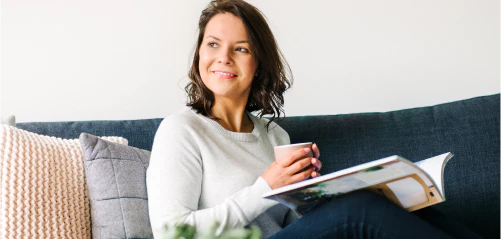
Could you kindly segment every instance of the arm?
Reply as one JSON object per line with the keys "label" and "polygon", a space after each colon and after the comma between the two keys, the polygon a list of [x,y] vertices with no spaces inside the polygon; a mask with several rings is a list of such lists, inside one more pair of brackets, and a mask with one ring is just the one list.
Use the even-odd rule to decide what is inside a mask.
{"label": "arm", "polygon": [[263,199],[262,195],[271,189],[266,182],[260,176],[252,186],[245,187],[231,196],[215,207],[199,210],[198,206],[201,193],[202,177],[203,172],[202,167],[201,151],[194,135],[199,134],[197,127],[190,127],[188,122],[179,122],[175,119],[166,119],[160,126],[155,137],[149,167],[147,173],[147,179],[150,219],[155,238],[160,236],[164,225],[183,222],[194,225],[200,230],[206,230],[218,220],[221,224],[218,230],[218,234],[225,228],[230,228],[247,225],[251,221],[269,208],[277,203],[271,200]]}

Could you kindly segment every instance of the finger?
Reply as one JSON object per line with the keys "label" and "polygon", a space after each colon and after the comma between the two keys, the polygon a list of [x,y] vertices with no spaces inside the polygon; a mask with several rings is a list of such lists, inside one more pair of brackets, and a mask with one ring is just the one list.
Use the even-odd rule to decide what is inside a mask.
{"label": "finger", "polygon": [[[288,167],[287,168],[287,173],[291,175],[298,173],[298,172],[307,167],[310,165],[311,165],[311,157],[309,157],[299,160],[293,164]],[[312,169],[315,167],[311,167]]]}
{"label": "finger", "polygon": [[318,159],[320,156],[320,152],[318,147],[316,143],[315,142],[312,146],[313,151],[314,155],[314,157]]}
{"label": "finger", "polygon": [[308,178],[311,174],[312,174],[313,170],[314,172],[313,167],[294,175],[290,178],[292,179],[294,183],[297,182],[302,181]]}
{"label": "finger", "polygon": [[320,160],[317,159],[319,158],[313,158],[312,161],[312,163],[316,169],[316,171],[318,171],[322,168],[322,164]]}
{"label": "finger", "polygon": [[283,166],[288,167],[293,164],[293,163],[299,159],[300,159],[307,155],[311,150],[310,148],[302,148],[294,151],[290,154],[288,156],[286,160],[282,160],[279,162],[281,162]]}
{"label": "finger", "polygon": [[311,174],[311,177],[314,178],[319,177],[321,174],[319,172],[315,171],[314,170]]}

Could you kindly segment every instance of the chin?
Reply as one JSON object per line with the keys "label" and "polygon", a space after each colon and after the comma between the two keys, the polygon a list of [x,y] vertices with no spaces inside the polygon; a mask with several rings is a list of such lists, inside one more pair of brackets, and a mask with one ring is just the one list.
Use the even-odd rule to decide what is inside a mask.
{"label": "chin", "polygon": [[209,88],[215,97],[216,96],[223,96],[223,97],[227,96],[231,94],[231,91],[227,90],[228,89],[214,88],[216,89],[212,88]]}

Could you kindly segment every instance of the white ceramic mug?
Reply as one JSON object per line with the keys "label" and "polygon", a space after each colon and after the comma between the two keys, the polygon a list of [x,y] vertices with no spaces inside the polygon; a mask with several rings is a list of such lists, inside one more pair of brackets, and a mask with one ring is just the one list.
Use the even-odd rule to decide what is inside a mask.
{"label": "white ceramic mug", "polygon": [[[277,162],[281,160],[285,159],[286,156],[292,152],[302,148],[310,148],[310,152],[308,154],[301,158],[302,159],[309,157],[314,157],[312,147],[313,143],[311,142],[307,142],[305,143],[299,143],[286,145],[278,146],[274,147],[274,151],[275,159]],[[305,168],[299,171],[298,173],[308,169],[310,167],[305,167]]]}

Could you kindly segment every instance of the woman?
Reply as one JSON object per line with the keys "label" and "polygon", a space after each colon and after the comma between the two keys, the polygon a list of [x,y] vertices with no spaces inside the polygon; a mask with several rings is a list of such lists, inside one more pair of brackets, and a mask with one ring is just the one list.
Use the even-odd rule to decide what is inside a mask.
{"label": "woman", "polygon": [[[263,194],[273,189],[301,181],[309,177],[317,177],[322,166],[318,147],[314,144],[312,148],[314,156],[302,159],[308,152],[302,149],[294,152],[279,163],[274,161],[273,147],[290,143],[288,133],[272,121],[281,115],[283,103],[283,93],[289,88],[292,81],[290,71],[278,48],[273,35],[265,20],[258,10],[246,2],[238,0],[212,1],[202,13],[199,23],[199,35],[189,77],[191,81],[186,88],[189,99],[186,108],[165,118],[156,133],[147,178],[150,217],[154,235],[160,237],[164,225],[179,222],[195,225],[198,230],[206,230],[216,222],[220,222],[219,233],[225,228],[254,225],[261,227],[263,237],[286,238],[331,238],[335,235],[352,236],[370,236],[376,238],[445,238],[449,236],[415,216],[370,193],[363,192],[350,194],[311,210],[300,219],[290,210],[274,201],[261,198]],[[261,115],[271,115],[271,120],[262,119]],[[254,116],[249,112],[257,112],[260,117]],[[308,169],[298,173],[303,167]]]}

